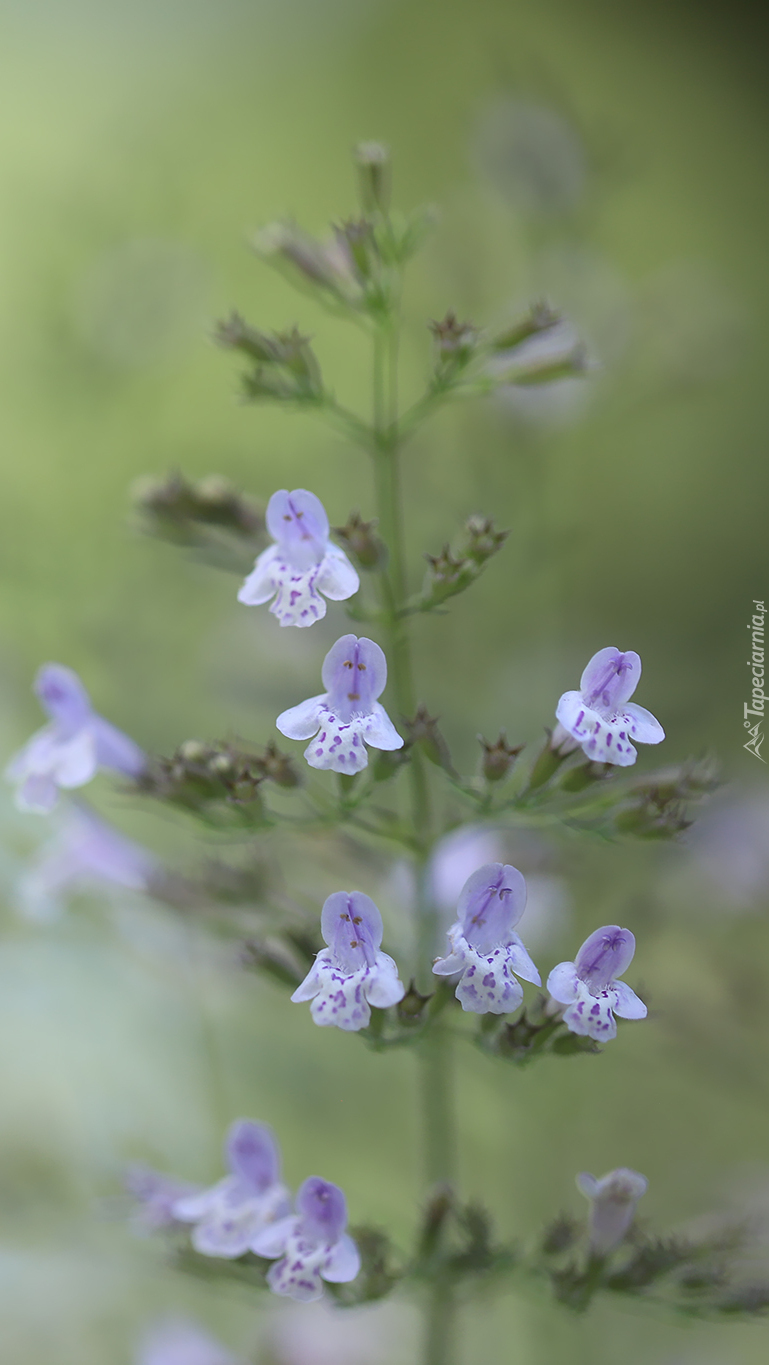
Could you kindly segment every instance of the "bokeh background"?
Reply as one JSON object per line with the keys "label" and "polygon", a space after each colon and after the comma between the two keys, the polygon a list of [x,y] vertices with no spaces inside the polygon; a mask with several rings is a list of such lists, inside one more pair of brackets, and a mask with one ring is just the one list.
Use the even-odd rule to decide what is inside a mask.
{"label": "bokeh background", "polygon": [[[565,310],[598,362],[589,381],[453,409],[412,442],[407,463],[411,575],[475,511],[491,511],[512,535],[474,593],[420,627],[420,694],[442,721],[459,762],[473,764],[478,730],[533,744],[592,651],[610,642],[643,655],[642,702],[664,721],[666,760],[716,750],[730,784],[696,836],[673,849],[548,845],[518,834],[505,847],[538,881],[537,957],[546,971],[600,922],[629,923],[641,944],[633,970],[655,1013],[598,1059],[555,1060],[521,1075],[465,1050],[460,1065],[462,1172],[467,1192],[493,1204],[503,1233],[528,1238],[558,1209],[580,1210],[574,1172],[632,1165],[651,1178],[643,1212],[657,1228],[680,1228],[709,1210],[769,1209],[769,1113],[767,1109],[769,798],[761,765],[742,750],[746,628],[753,598],[767,598],[767,114],[760,25],[746,6],[506,0],[2,0],[0,63],[0,563],[0,735],[9,755],[40,719],[28,686],[39,663],[56,658],[81,671],[100,709],[150,750],[166,752],[190,735],[270,737],[276,711],[315,691],[318,662],[347,619],[336,606],[313,632],[280,632],[266,613],[237,606],[234,581],[136,533],[127,489],[143,473],[224,474],[262,499],[278,486],[309,486],[322,495],[334,523],[372,503],[363,457],[307,417],[241,405],[232,363],[209,342],[213,320],[236,305],[259,327],[307,327],[339,394],[355,406],[368,402],[368,370],[356,337],[299,297],[248,252],[248,233],[286,212],[315,232],[354,209],[351,144],[375,136],[393,146],[398,205],[438,204],[440,228],[410,273],[403,390],[416,394],[429,362],[428,320],[453,307],[480,325],[502,323],[542,294]],[[190,1179],[213,1180],[223,1126],[241,1112],[271,1122],[282,1137],[291,1182],[316,1169],[344,1183],[355,1219],[384,1223],[405,1244],[419,1199],[412,1057],[371,1057],[353,1038],[321,1032],[276,989],[237,969],[230,947],[139,897],[80,896],[55,925],[32,925],[18,915],[18,878],[48,825],[3,800],[0,968],[0,1351],[13,1365],[129,1365],[148,1324],[165,1313],[192,1314],[241,1359],[290,1365],[412,1363],[414,1315],[409,1305],[346,1319],[281,1317],[274,1302],[186,1281],[128,1229],[119,1186],[125,1162],[141,1158]],[[467,1312],[463,1358],[673,1365],[752,1365],[767,1358],[766,1325],[692,1325],[602,1304],[585,1323],[514,1290]],[[379,892],[395,943],[408,937],[408,882],[402,870],[329,847],[302,864],[277,840],[259,852],[294,898],[336,889],[342,868]],[[223,849],[178,819],[142,809],[100,779],[94,799],[119,826],[185,871]]]}

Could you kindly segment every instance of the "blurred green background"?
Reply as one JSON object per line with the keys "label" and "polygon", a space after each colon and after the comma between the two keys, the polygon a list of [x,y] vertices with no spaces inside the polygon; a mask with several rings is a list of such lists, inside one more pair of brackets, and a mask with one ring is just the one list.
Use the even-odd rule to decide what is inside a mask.
{"label": "blurred green background", "polygon": [[[370,473],[362,456],[308,418],[239,403],[234,365],[210,344],[212,321],[236,305],[258,327],[307,327],[338,395],[358,407],[368,402],[367,364],[356,335],[300,298],[247,251],[248,233],[282,213],[318,232],[355,208],[349,149],[361,137],[385,139],[394,149],[397,204],[437,203],[441,226],[410,274],[403,391],[416,394],[430,359],[426,321],[453,307],[480,325],[502,323],[543,293],[568,313],[599,365],[583,387],[451,409],[409,446],[407,479],[412,577],[473,510],[491,512],[512,534],[479,586],[419,634],[420,694],[442,721],[459,762],[474,763],[477,731],[534,743],[591,653],[608,643],[640,651],[646,668],[639,697],[666,725],[665,761],[715,749],[747,813],[719,865],[688,849],[514,845],[522,865],[558,878],[561,911],[542,935],[541,966],[566,958],[598,922],[629,923],[640,941],[634,972],[649,994],[655,1016],[596,1059],[554,1060],[522,1075],[463,1052],[459,1096],[465,1190],[492,1203],[505,1234],[528,1237],[559,1208],[580,1209],[573,1174],[630,1164],[651,1178],[643,1212],[659,1228],[679,1227],[709,1208],[769,1208],[767,832],[764,770],[742,749],[746,627],[753,599],[767,597],[767,115],[759,33],[747,8],[550,0],[97,0],[0,2],[0,343],[2,740],[8,754],[40,720],[28,684],[41,661],[59,659],[81,672],[99,708],[147,748],[167,752],[189,735],[271,737],[275,712],[316,691],[319,659],[347,621],[337,606],[313,632],[279,631],[271,617],[236,604],[235,582],[135,533],[128,516],[128,486],[144,472],[224,473],[262,499],[280,486],[313,488],[338,524],[353,506],[371,512]],[[275,1125],[294,1185],[311,1169],[344,1183],[355,1219],[385,1223],[405,1242],[419,1196],[412,1057],[370,1057],[354,1038],[318,1030],[276,990],[237,970],[232,956],[155,906],[83,897],[58,924],[41,930],[15,912],[13,882],[44,824],[4,803],[2,870],[7,902],[0,945],[0,1352],[13,1365],[128,1365],[144,1324],[165,1311],[191,1312],[249,1360],[265,1359],[277,1305],[187,1283],[127,1229],[118,1196],[123,1163],[139,1157],[190,1179],[213,1180],[223,1126],[241,1112]],[[462,1358],[675,1365],[752,1365],[767,1358],[766,1326],[691,1326],[602,1304],[585,1323],[512,1292],[468,1311]],[[341,867],[380,894],[395,941],[405,934],[400,876],[333,847],[300,868],[278,843],[263,851],[297,897],[338,888]],[[99,780],[100,809],[183,869],[211,854],[213,842],[166,815],[141,810]],[[412,1315],[351,1322],[352,1343],[333,1346],[340,1362],[413,1361]],[[273,1345],[287,1365],[323,1365],[321,1319],[315,1349]]]}

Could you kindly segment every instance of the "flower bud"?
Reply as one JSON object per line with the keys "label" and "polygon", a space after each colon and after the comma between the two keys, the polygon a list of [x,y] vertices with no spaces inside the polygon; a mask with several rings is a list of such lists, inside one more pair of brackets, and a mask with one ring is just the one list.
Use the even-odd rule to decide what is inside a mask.
{"label": "flower bud", "polygon": [[411,743],[419,748],[428,760],[451,775],[455,773],[447,744],[438,727],[437,718],[431,717],[425,706],[420,703],[413,720],[404,722]]}
{"label": "flower bud", "polygon": [[538,335],[554,327],[562,320],[561,315],[555,312],[546,302],[542,301],[532,305],[529,314],[493,339],[492,346],[495,351],[509,351],[533,336]]}
{"label": "flower bud", "polygon": [[422,1023],[425,1007],[433,997],[429,995],[422,995],[417,989],[413,978],[405,995],[397,1005],[397,1015],[400,1022],[408,1027]]}
{"label": "flower bud", "polygon": [[468,535],[467,555],[480,565],[484,563],[500,550],[509,533],[508,530],[499,531],[494,528],[493,520],[478,514],[473,514],[466,523],[466,528]]}
{"label": "flower bud", "polygon": [[449,311],[443,320],[430,323],[436,346],[438,378],[449,380],[467,365],[475,352],[479,336],[478,330],[470,323],[460,323],[453,311]]}
{"label": "flower bud", "polygon": [[353,153],[358,175],[358,181],[361,203],[365,214],[375,213],[386,216],[389,210],[390,194],[390,156],[388,148],[383,144],[372,141],[358,143]]}
{"label": "flower bud", "polygon": [[521,745],[514,747],[508,746],[505,732],[501,731],[498,740],[493,744],[488,743],[480,734],[478,738],[483,750],[482,763],[482,772],[485,779],[492,783],[502,781],[509,775],[519,754],[525,746]]}
{"label": "flower bud", "polygon": [[387,552],[385,545],[375,533],[377,520],[365,522],[358,511],[352,511],[344,526],[333,528],[334,533],[344,544],[346,549],[354,555],[359,565],[364,569],[373,570],[382,568],[386,562]]}
{"label": "flower bud", "polygon": [[545,726],[547,738],[546,743],[537,758],[532,769],[527,788],[533,790],[543,785],[551,779],[568,756],[580,746],[566,731],[559,722],[552,731]]}
{"label": "flower bud", "polygon": [[301,777],[290,756],[281,752],[271,740],[257,762],[264,776],[278,786],[288,789],[294,788],[301,784]]}
{"label": "flower bud", "polygon": [[589,1221],[589,1239],[591,1252],[598,1257],[604,1257],[622,1242],[633,1221],[637,1203],[648,1187],[647,1178],[630,1168],[619,1168],[600,1179],[584,1172],[577,1177],[576,1182],[579,1189],[591,1202]]}

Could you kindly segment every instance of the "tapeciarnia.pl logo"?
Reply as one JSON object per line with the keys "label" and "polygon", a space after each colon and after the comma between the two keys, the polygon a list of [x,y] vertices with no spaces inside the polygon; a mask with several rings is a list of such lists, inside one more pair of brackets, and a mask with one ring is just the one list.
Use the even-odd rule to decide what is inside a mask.
{"label": "tapeciarnia.pl logo", "polygon": [[751,702],[744,702],[744,727],[749,733],[749,740],[742,746],[761,761],[766,762],[760,751],[765,737],[762,729],[765,713],[766,695],[764,691],[765,667],[764,624],[766,609],[763,601],[753,600],[754,613],[746,628],[752,633],[752,656],[747,662],[751,671]]}

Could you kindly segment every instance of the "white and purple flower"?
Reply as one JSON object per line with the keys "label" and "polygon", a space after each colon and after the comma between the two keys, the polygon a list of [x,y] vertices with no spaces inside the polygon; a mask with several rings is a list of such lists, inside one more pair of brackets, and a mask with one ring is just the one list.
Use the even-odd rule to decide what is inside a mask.
{"label": "white and purple flower", "polygon": [[138,1202],[134,1221],[137,1228],[145,1232],[150,1232],[179,1226],[181,1222],[174,1213],[174,1206],[180,1199],[192,1196],[200,1191],[200,1187],[167,1175],[143,1164],[134,1164],[127,1169],[124,1180],[126,1191]]}
{"label": "white and purple flower", "polygon": [[629,1168],[619,1168],[599,1179],[587,1172],[577,1175],[576,1182],[579,1190],[591,1203],[589,1222],[589,1240],[591,1253],[599,1258],[605,1256],[622,1242],[634,1219],[637,1202],[648,1189],[648,1181],[643,1175]]}
{"label": "white and purple flower", "polygon": [[523,991],[517,976],[537,985],[541,984],[540,975],[514,928],[523,914],[526,903],[526,884],[523,875],[513,866],[500,863],[490,863],[480,868],[469,877],[460,895],[457,909],[458,919],[448,932],[451,954],[434,962],[433,973],[442,976],[462,975],[455,993],[465,1012],[503,1014],[515,1010],[522,1003]]}
{"label": "white and purple flower", "polygon": [[354,1240],[346,1233],[347,1213],[345,1196],[339,1187],[315,1175],[305,1180],[296,1195],[296,1214],[281,1220],[254,1237],[250,1249],[257,1254],[272,1259],[280,1257],[267,1273],[267,1282],[274,1293],[304,1302],[314,1301],[322,1297],[322,1282],[343,1283],[354,1280],[360,1269],[360,1256]]}
{"label": "white and purple flower", "polygon": [[266,515],[267,527],[275,543],[260,555],[238,594],[238,600],[247,605],[261,605],[273,599],[270,609],[282,626],[308,627],[326,615],[326,598],[336,601],[350,598],[359,589],[359,577],[343,551],[329,540],[329,523],[324,507],[318,498],[308,490],[298,489],[291,492],[281,490],[273,494],[268,504]]}
{"label": "white and purple flower", "polygon": [[590,760],[628,767],[636,762],[637,752],[631,741],[652,744],[660,743],[665,737],[664,731],[654,716],[644,708],[629,701],[637,686],[641,673],[641,660],[635,651],[621,652],[611,646],[596,652],[582,674],[579,690],[564,693],[557,704],[556,717],[564,733],[554,732],[553,743],[569,734],[577,742]]}
{"label": "white and purple flower", "polygon": [[383,651],[374,641],[351,634],[338,639],[326,656],[322,668],[322,679],[327,691],[281,713],[275,724],[284,736],[297,740],[312,739],[304,752],[308,765],[318,769],[330,769],[342,773],[357,773],[368,765],[367,745],[384,751],[402,748],[404,742],[378,699],[387,684],[387,665]]}
{"label": "white and purple flower", "polygon": [[146,755],[132,740],[94,711],[88,693],[75,672],[59,664],[48,664],[40,668],[33,688],[52,722],[36,733],[11,761],[6,770],[6,779],[17,785],[16,804],[21,810],[47,814],[56,804],[59,788],[77,788],[90,782],[100,767],[108,768],[130,777],[136,777],[146,765]]}
{"label": "white and purple flower", "polygon": [[93,886],[113,885],[140,892],[148,891],[159,870],[159,864],[149,851],[124,836],[85,805],[72,802],[63,813],[60,828],[20,879],[16,888],[19,910],[26,918],[44,923],[53,921],[61,914],[68,893]]}
{"label": "white and purple flower", "polygon": [[613,1039],[617,1032],[615,1015],[628,1019],[641,1019],[647,1016],[647,1007],[626,983],[617,979],[628,969],[635,952],[635,937],[629,930],[611,925],[597,929],[583,944],[574,962],[564,962],[557,965],[548,976],[547,989],[555,1001],[566,1007],[562,1018],[571,1032],[601,1041]]}
{"label": "white and purple flower", "polygon": [[242,1118],[231,1126],[225,1144],[225,1157],[230,1174],[210,1188],[177,1200],[172,1207],[173,1217],[182,1222],[195,1224],[191,1236],[193,1248],[204,1255],[236,1259],[248,1250],[257,1234],[276,1220],[284,1218],[290,1208],[290,1193],[280,1180],[280,1156],[276,1142],[269,1127]]}
{"label": "white and purple flower", "polygon": [[321,933],[328,947],[320,952],[307,976],[291,997],[293,1002],[311,1001],[311,1014],[315,1023],[322,1026],[336,1026],[347,1031],[357,1031],[369,1023],[372,1006],[383,1009],[400,1002],[406,991],[398,976],[397,965],[391,957],[380,950],[383,934],[382,917],[374,901],[361,891],[332,893],[324,903],[321,916]]}

